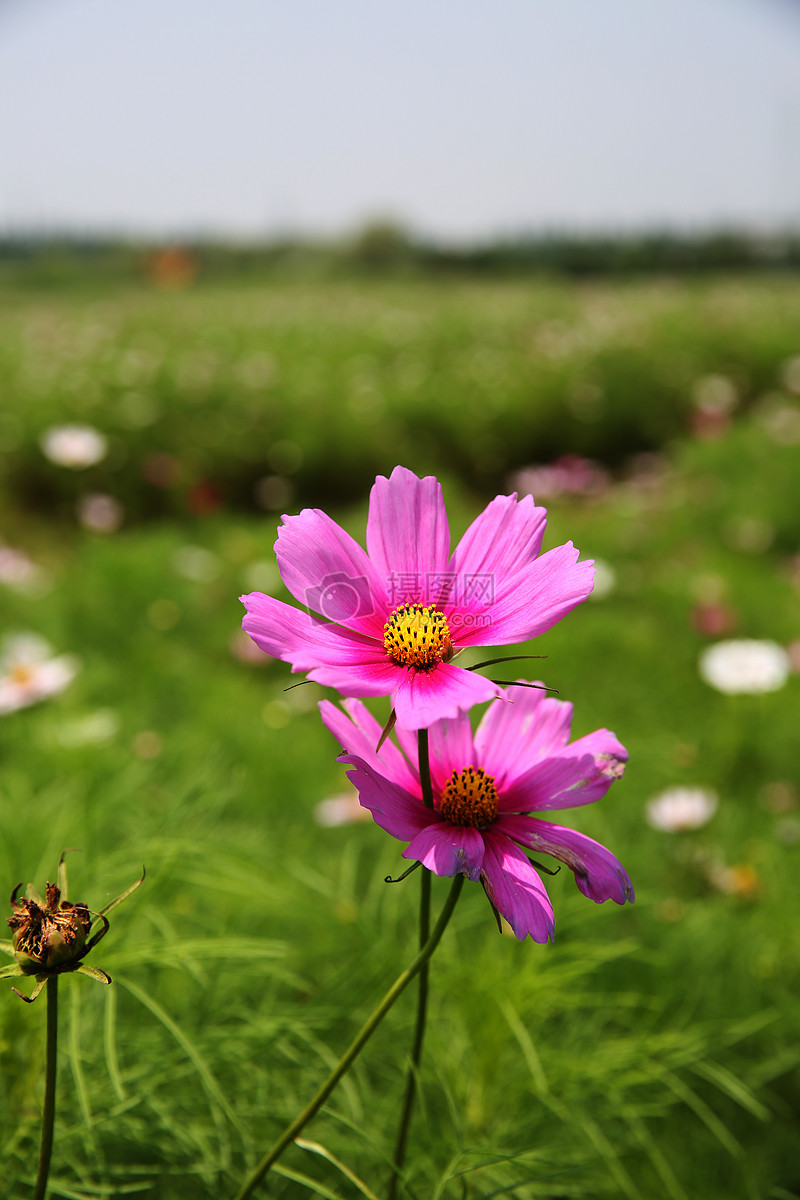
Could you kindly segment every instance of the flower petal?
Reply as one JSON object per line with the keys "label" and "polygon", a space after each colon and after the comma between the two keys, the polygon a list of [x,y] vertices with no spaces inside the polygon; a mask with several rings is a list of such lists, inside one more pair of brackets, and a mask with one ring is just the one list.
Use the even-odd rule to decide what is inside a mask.
{"label": "flower petal", "polygon": [[534,561],[539,556],[546,523],[546,509],[534,505],[533,497],[528,495],[518,502],[515,494],[508,496],[497,496],[471,524],[454,550],[448,570],[456,575],[459,588],[458,595],[469,594],[470,588],[481,578],[491,576],[496,584],[511,577]]}
{"label": "flower petal", "polygon": [[548,697],[544,691],[526,687],[512,687],[507,690],[508,704],[491,704],[482,718],[475,735],[475,745],[482,768],[493,776],[499,791],[510,785],[540,759],[561,750],[568,742],[572,716],[572,704]]}
{"label": "flower petal", "polygon": [[505,787],[500,797],[501,812],[527,812],[578,807],[599,800],[613,783],[623,772],[628,753],[609,730],[599,730],[565,747],[561,752],[545,758]]}
{"label": "flower petal", "polygon": [[440,663],[428,671],[403,668],[400,683],[393,698],[398,726],[412,729],[427,728],[439,719],[453,718],[476,704],[503,695],[502,690],[482,675],[445,663]]}
{"label": "flower petal", "polygon": [[417,860],[439,876],[452,877],[459,872],[475,882],[480,878],[484,857],[484,839],[476,828],[468,826],[456,826],[446,822],[439,822],[429,825],[417,835],[403,853],[404,858]]}
{"label": "flower petal", "polygon": [[265,594],[253,592],[239,597],[247,611],[242,623],[244,629],[263,651],[275,657],[291,662],[294,670],[307,671],[323,662],[339,665],[354,665],[376,652],[376,646],[372,640],[334,625]]}
{"label": "flower petal", "polygon": [[501,816],[494,827],[528,849],[548,854],[569,866],[574,873],[577,886],[583,894],[598,903],[611,899],[620,905],[635,898],[630,879],[622,865],[610,851],[599,843],[576,831],[534,817],[516,816]]}
{"label": "flower petal", "polygon": [[435,795],[443,790],[454,771],[459,773],[467,767],[479,765],[473,741],[472,725],[468,714],[463,712],[454,718],[436,722],[430,729],[430,763],[433,788]]}
{"label": "flower petal", "polygon": [[287,588],[307,609],[348,628],[371,635],[383,643],[383,627],[387,614],[387,592],[385,580],[378,573],[362,547],[330,517],[319,509],[304,509],[299,515],[284,517],[284,524],[279,527],[275,550],[281,576]]}
{"label": "flower petal", "polygon": [[394,598],[394,603],[436,603],[442,578],[448,569],[450,534],[441,486],[432,475],[421,479],[405,468],[396,466],[389,479],[378,475],[371,491],[366,542],[374,569]]}
{"label": "flower petal", "polygon": [[348,777],[358,791],[361,804],[371,812],[376,823],[393,836],[403,841],[410,841],[430,823],[433,813],[422,802],[403,788],[376,771],[369,763],[355,755],[342,755],[336,761],[351,765],[353,769],[347,772]]}
{"label": "flower petal", "polygon": [[358,756],[375,770],[413,795],[421,798],[418,776],[405,757],[389,737],[384,741],[379,752],[375,751],[382,734],[382,729],[379,723],[358,699],[349,699],[342,701],[345,712],[327,700],[319,701],[319,708],[323,724],[338,742],[346,754]]}
{"label": "flower petal", "polygon": [[451,632],[458,631],[457,645],[499,645],[529,640],[545,632],[589,595],[593,585],[594,569],[592,560],[578,562],[578,550],[570,542],[546,552],[528,567],[508,579],[495,579],[494,599],[489,603],[475,601],[462,606],[459,615],[454,614]]}
{"label": "flower petal", "polygon": [[524,853],[505,836],[493,830],[484,836],[486,846],[483,867],[483,884],[490,901],[511,926],[516,937],[522,941],[528,934],[535,941],[543,943],[554,938],[554,920],[552,907],[543,883]]}

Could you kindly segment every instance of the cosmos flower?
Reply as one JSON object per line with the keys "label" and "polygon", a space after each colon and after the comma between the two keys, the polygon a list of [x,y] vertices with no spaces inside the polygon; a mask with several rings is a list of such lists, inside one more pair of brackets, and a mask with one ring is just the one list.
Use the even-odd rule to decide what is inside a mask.
{"label": "cosmos flower", "polygon": [[789,659],[784,649],[775,642],[766,640],[740,639],[719,642],[709,647],[701,654],[699,664],[700,675],[709,685],[726,694],[758,694],[779,690],[786,683],[789,673]]}
{"label": "cosmos flower", "polygon": [[474,734],[467,714],[433,724],[428,734],[434,809],[424,804],[416,760],[417,740],[409,731],[397,730],[401,749],[388,739],[375,751],[381,728],[358,699],[344,701],[345,714],[328,700],[320,702],[322,721],[346,751],[341,760],[353,768],[347,773],[376,822],[398,840],[410,842],[402,857],[418,861],[441,877],[459,873],[481,882],[494,909],[507,920],[517,938],[545,942],[554,935],[553,912],[545,887],[524,850],[551,856],[571,867],[579,890],[596,902],[634,900],[634,891],[625,869],[608,850],[585,835],[542,818],[544,812],[588,804],[600,799],[623,772],[628,753],[612,733],[603,728],[569,744],[572,706],[525,687],[514,687],[510,703],[491,705]]}
{"label": "cosmos flower", "polygon": [[47,458],[55,464],[75,470],[84,469],[101,461],[107,455],[108,445],[106,437],[91,426],[81,425],[66,425],[53,427],[45,431],[40,440],[41,449]]}
{"label": "cosmos flower", "polygon": [[371,491],[365,551],[321,510],[304,509],[299,515],[284,517],[275,550],[286,588],[311,611],[305,612],[256,591],[240,598],[248,610],[242,625],[263,651],[291,663],[293,671],[308,672],[309,678],[349,696],[390,696],[399,726],[422,729],[501,694],[499,687],[486,678],[456,665],[453,657],[465,647],[523,642],[545,632],[592,592],[592,562],[578,562],[578,552],[570,542],[540,554],[547,514],[528,496],[517,502],[515,495],[496,497],[471,525],[451,555],[448,523],[440,485],[434,477],[418,478],[408,469],[396,467],[389,479],[379,475]]}
{"label": "cosmos flower", "polygon": [[718,801],[716,793],[710,790],[697,787],[675,786],[664,791],[650,800],[646,808],[646,819],[653,828],[665,832],[680,832],[698,829],[710,821],[717,809]]}
{"label": "cosmos flower", "polygon": [[58,694],[66,688],[76,675],[79,663],[74,657],[66,655],[54,658],[52,648],[46,640],[34,634],[17,634],[6,637],[0,649],[0,714],[8,713]]}

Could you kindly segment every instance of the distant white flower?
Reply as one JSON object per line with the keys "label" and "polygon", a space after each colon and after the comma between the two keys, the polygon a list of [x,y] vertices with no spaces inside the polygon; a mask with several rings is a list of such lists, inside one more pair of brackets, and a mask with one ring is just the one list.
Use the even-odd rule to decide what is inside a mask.
{"label": "distant white flower", "polygon": [[79,425],[66,425],[49,428],[42,436],[40,440],[41,449],[47,458],[58,465],[77,470],[91,466],[101,461],[107,455],[108,445],[106,437],[91,426]]}
{"label": "distant white flower", "polygon": [[314,811],[314,818],[316,823],[324,827],[333,827],[371,819],[370,811],[361,806],[357,792],[353,789],[349,792],[327,798],[316,805]]}
{"label": "distant white flower", "polygon": [[605,598],[615,590],[617,582],[616,572],[611,565],[600,559],[595,559],[595,569],[594,586],[590,597],[591,601]]}
{"label": "distant white flower", "polygon": [[716,811],[718,800],[716,793],[706,789],[677,786],[666,790],[650,800],[646,808],[646,817],[649,824],[657,830],[668,832],[679,832],[700,828],[710,820]]}
{"label": "distant white flower", "polygon": [[764,640],[742,639],[719,642],[707,648],[700,656],[699,665],[700,676],[710,685],[725,694],[758,694],[778,690],[786,683],[790,668],[789,658],[785,650],[775,642]]}
{"label": "distant white flower", "polygon": [[78,518],[83,527],[93,532],[106,533],[114,533],[120,526],[124,518],[124,508],[113,496],[101,493],[91,493],[81,498],[78,505]]}
{"label": "distant white flower", "polygon": [[66,688],[76,675],[79,665],[76,659],[68,655],[53,657],[53,649],[46,640],[34,634],[20,634],[7,637],[3,643],[0,653],[0,714],[6,714],[58,694]]}
{"label": "distant white flower", "polygon": [[6,545],[0,544],[0,583],[23,592],[29,590],[39,582],[41,575],[41,569],[24,553]]}
{"label": "distant white flower", "polygon": [[220,573],[221,566],[219,558],[214,553],[203,547],[192,545],[184,545],[176,550],[172,556],[172,566],[177,573],[194,582],[205,583],[212,582],[217,579]]}

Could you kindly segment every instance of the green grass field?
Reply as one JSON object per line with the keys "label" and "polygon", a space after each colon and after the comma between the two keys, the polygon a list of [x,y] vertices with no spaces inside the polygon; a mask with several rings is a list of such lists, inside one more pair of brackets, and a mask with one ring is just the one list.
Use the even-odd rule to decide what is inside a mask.
{"label": "green grass field", "polygon": [[[556,911],[556,943],[547,947],[499,936],[481,889],[469,884],[434,961],[421,1102],[412,1128],[407,1196],[414,1200],[515,1197],[657,1200],[789,1200],[800,1195],[795,1128],[800,1101],[798,676],[768,695],[721,695],[699,677],[698,655],[723,635],[793,644],[800,640],[800,286],[793,278],[691,283],[266,283],[165,292],[144,289],[6,290],[0,297],[0,542],[27,553],[41,570],[26,586],[0,585],[0,633],[34,632],[82,665],[63,694],[0,717],[0,886],[54,878],[60,852],[69,846],[71,896],[99,909],[147,869],[146,884],[111,916],[111,931],[90,959],[114,976],[110,989],[73,976],[61,981],[61,1054],[52,1196],[212,1200],[234,1195],[246,1171],[314,1091],[416,946],[417,882],[383,883],[403,868],[399,845],[370,822],[321,828],[314,807],[347,784],[316,710],[325,691],[312,683],[291,691],[288,665],[239,659],[240,593],[254,588],[285,597],[271,551],[280,512],[322,506],[363,542],[369,482],[398,463],[443,478],[454,541],[516,468],[577,452],[609,467],[611,484],[597,495],[541,497],[551,513],[546,546],[569,540],[607,565],[605,589],[524,651],[548,655],[535,672],[575,705],[574,736],[607,725],[631,751],[627,774],[598,805],[569,814],[569,822],[612,848],[636,884],[635,906],[592,905],[565,870],[546,882]],[[305,1136],[318,1148],[291,1147],[259,1194],[278,1197],[362,1195],[326,1154],[345,1161],[378,1196],[384,1195],[415,1005],[405,995]],[[9,1200],[32,1196],[41,1109],[45,999],[26,1007],[4,982],[0,999],[0,1168]],[[645,821],[647,800],[674,785],[716,790],[719,810],[702,829],[660,832]],[[48,462],[38,440],[51,424],[90,423],[109,437],[108,457],[82,472]],[[124,505],[122,527],[106,534],[82,527],[74,514],[82,496],[101,492]],[[434,902],[441,905],[449,884],[434,878]]]}

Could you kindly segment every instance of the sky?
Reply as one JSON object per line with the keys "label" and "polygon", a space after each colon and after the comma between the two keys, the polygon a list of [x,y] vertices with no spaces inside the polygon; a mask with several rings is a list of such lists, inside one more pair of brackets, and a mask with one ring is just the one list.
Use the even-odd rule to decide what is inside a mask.
{"label": "sky", "polygon": [[28,0],[0,0],[0,232],[40,230],[156,236],[202,233],[244,238],[282,233],[340,235],[375,217],[390,216],[419,234],[457,242],[548,231],[800,226],[800,0],[402,0]]}

